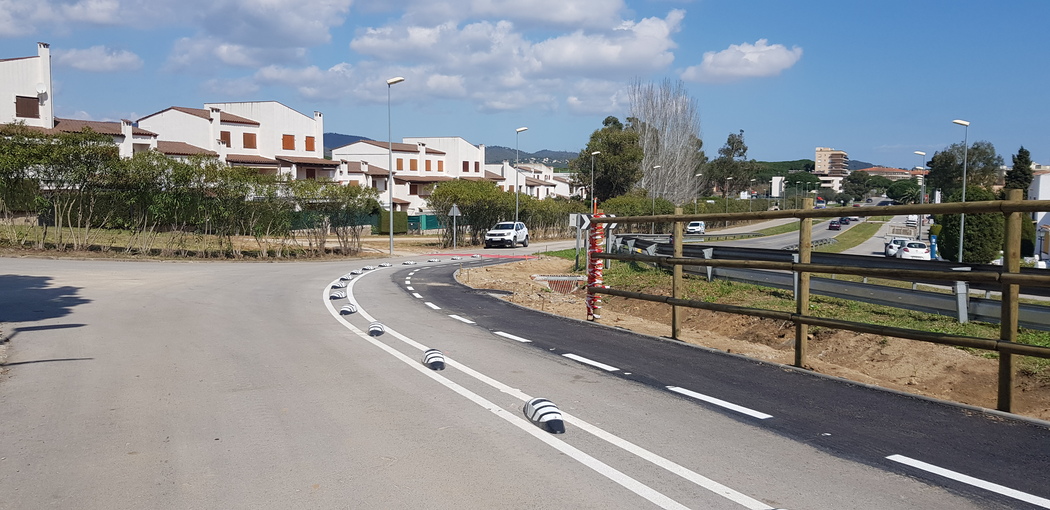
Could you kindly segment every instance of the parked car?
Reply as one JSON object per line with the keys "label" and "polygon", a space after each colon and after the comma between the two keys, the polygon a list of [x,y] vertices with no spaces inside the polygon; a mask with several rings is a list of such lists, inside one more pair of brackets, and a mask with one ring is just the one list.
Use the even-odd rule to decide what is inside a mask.
{"label": "parked car", "polygon": [[688,223],[685,230],[685,234],[705,234],[706,230],[706,225],[704,221],[693,221]]}
{"label": "parked car", "polygon": [[508,246],[513,248],[519,243],[523,246],[527,247],[529,243],[529,235],[527,227],[521,222],[501,222],[486,232],[484,243],[486,249],[495,246]]}
{"label": "parked car", "polygon": [[885,257],[896,257],[898,252],[904,245],[911,240],[907,238],[894,238],[885,244]]}
{"label": "parked car", "polygon": [[837,220],[831,220],[828,226],[828,230],[841,230],[841,225],[839,221]]}
{"label": "parked car", "polygon": [[927,243],[920,241],[907,241],[902,248],[899,249],[896,255],[897,257],[902,259],[923,260],[931,260],[931,251],[929,246]]}

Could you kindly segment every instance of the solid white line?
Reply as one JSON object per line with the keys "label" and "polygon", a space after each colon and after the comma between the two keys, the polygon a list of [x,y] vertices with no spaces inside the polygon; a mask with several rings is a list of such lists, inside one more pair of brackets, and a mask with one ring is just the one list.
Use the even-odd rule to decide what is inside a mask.
{"label": "solid white line", "polygon": [[440,307],[430,302],[425,302],[425,305],[435,310],[440,310]]}
{"label": "solid white line", "polygon": [[772,415],[767,414],[728,402],[720,399],[695,392],[682,388],[674,386],[666,386],[669,390],[734,411],[759,419],[767,419],[772,418]]}
{"label": "solid white line", "polygon": [[[749,510],[776,510],[771,506],[709,478],[578,418],[562,410],[562,414],[564,421],[590,434],[689,481],[702,488],[740,505]],[[454,368],[503,393],[514,397],[523,402],[531,400],[532,396],[477,371],[450,358],[446,358],[446,366]],[[365,336],[364,332],[358,330],[343,317],[339,315],[331,302],[326,290],[321,294],[330,313],[340,322],[360,336]],[[388,327],[384,336],[389,335],[422,352],[430,348]],[[423,365],[395,351],[400,359],[419,371],[438,381],[438,373],[431,370],[425,370]],[[359,305],[358,315],[370,322],[377,320]],[[548,435],[536,434],[534,430],[525,430],[547,443],[554,438]],[[616,479],[584,462],[589,467],[633,491],[639,493]],[[369,336],[366,340],[386,350],[391,348]],[[351,280],[347,288],[348,296],[352,295],[353,289],[358,280]],[[501,409],[493,409],[493,407],[485,407],[496,414]],[[651,491],[645,484],[640,486]],[[509,417],[500,415],[504,420]]]}
{"label": "solid white line", "polygon": [[[514,413],[505,410],[495,403],[446,378],[406,355],[368,335],[340,316],[328,298],[328,288],[322,294],[330,314],[345,327],[366,341],[386,352],[414,369],[513,425],[542,442],[649,501],[663,509],[674,510],[690,510],[678,502],[601,461],[555,437]],[[769,509],[768,505],[754,508]]]}
{"label": "solid white line", "polygon": [[405,287],[408,290],[413,291],[415,290],[413,286],[409,285]]}
{"label": "solid white line", "polygon": [[460,316],[454,314],[450,314],[449,317],[453,318],[462,322],[469,324],[476,324],[475,322]]}
{"label": "solid white line", "polygon": [[500,331],[495,331],[494,334],[513,340],[524,343],[531,343],[531,340],[530,340]]}
{"label": "solid white line", "polygon": [[412,295],[416,298],[422,299],[422,296],[418,293],[413,292]]}
{"label": "solid white line", "polygon": [[900,463],[960,482],[1045,508],[1050,508],[1050,500],[976,478],[920,461],[897,454],[886,457],[886,459]]}
{"label": "solid white line", "polygon": [[567,353],[562,355],[563,356],[585,364],[589,365],[608,371],[618,371],[619,369],[615,367],[602,363],[580,356],[571,353]]}

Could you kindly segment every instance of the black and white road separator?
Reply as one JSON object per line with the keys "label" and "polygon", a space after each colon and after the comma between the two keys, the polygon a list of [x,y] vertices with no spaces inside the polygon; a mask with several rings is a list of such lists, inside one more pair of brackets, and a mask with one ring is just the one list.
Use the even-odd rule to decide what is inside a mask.
{"label": "black and white road separator", "polygon": [[339,289],[346,288],[348,284],[347,283],[346,281],[341,281],[331,284],[331,288],[335,289]]}
{"label": "black and white road separator", "polygon": [[334,300],[339,299],[343,299],[347,297],[347,295],[346,291],[340,290],[338,291],[332,292],[330,296],[330,299]]}
{"label": "black and white road separator", "polygon": [[357,312],[357,308],[355,304],[351,303],[343,306],[340,310],[340,314],[345,315],[352,314]]}
{"label": "black and white road separator", "polygon": [[433,370],[438,370],[436,371],[444,370],[445,366],[445,358],[443,354],[440,350],[431,348],[424,352],[422,361],[424,365]]}
{"label": "black and white road separator", "polygon": [[381,322],[374,321],[370,323],[368,331],[369,335],[374,337],[379,336],[385,333],[385,328]]}
{"label": "black and white road separator", "polygon": [[535,424],[553,434],[561,434],[565,432],[564,422],[560,411],[554,403],[544,398],[533,398],[525,403],[523,410],[524,415]]}

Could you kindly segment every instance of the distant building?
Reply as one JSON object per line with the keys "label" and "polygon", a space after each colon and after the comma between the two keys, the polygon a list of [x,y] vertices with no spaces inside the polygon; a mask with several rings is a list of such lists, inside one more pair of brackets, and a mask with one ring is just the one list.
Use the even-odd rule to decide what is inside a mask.
{"label": "distant building", "polygon": [[849,161],[848,154],[844,151],[826,147],[818,147],[815,149],[814,168],[813,174],[820,179],[822,188],[827,188],[837,192],[841,192],[841,185],[842,179],[849,175]]}

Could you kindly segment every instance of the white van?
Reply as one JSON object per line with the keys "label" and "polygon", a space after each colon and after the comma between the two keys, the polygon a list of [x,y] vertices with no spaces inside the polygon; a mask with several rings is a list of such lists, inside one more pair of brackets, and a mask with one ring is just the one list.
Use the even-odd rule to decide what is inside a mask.
{"label": "white van", "polygon": [[908,215],[904,224],[909,227],[917,227],[919,224],[919,215]]}
{"label": "white van", "polygon": [[704,221],[691,221],[686,227],[685,234],[705,234],[706,229],[706,225]]}

